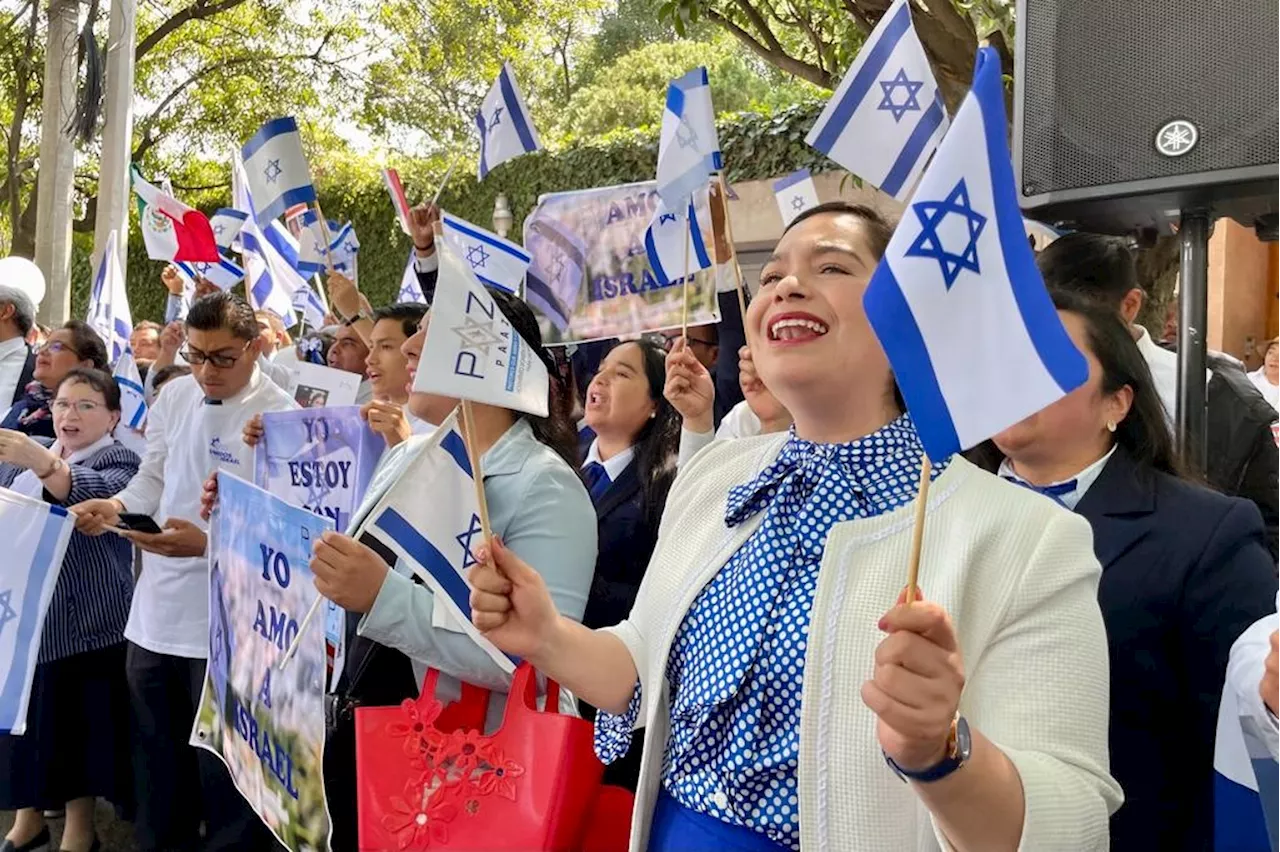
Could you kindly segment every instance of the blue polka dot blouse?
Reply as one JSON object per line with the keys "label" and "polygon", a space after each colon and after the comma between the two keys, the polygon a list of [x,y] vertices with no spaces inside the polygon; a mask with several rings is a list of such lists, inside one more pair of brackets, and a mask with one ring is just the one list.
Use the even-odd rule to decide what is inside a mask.
{"label": "blue polka dot blouse", "polygon": [[[664,757],[662,780],[666,791],[682,805],[725,822],[759,831],[786,848],[800,849],[797,774],[801,699],[810,615],[827,533],[838,522],[881,515],[911,501],[916,493],[924,453],[909,415],[905,415],[860,440],[842,444],[817,444],[791,434],[776,460],[751,482],[730,489],[724,522],[731,528],[764,511],[762,524],[695,599],[676,635],[665,671],[672,696],[670,734]],[[626,753],[640,703],[640,683],[626,713],[618,716],[600,712],[596,722],[596,751],[607,764]],[[946,465],[934,467],[935,477]]]}

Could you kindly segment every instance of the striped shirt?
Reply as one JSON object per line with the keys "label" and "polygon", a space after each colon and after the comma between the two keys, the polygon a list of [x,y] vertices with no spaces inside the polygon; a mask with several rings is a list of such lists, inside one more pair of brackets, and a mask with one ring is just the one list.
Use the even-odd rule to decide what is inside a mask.
{"label": "striped shirt", "polygon": [[[44,663],[103,648],[122,642],[132,596],[132,545],[125,539],[109,534],[92,537],[73,532],[44,624],[38,662]],[[41,493],[45,501],[67,507],[88,499],[111,497],[124,488],[140,466],[139,456],[116,442],[112,442],[83,459],[69,463],[72,485],[66,500],[54,500],[48,492]],[[9,487],[24,470],[11,464],[0,464],[0,486]]]}

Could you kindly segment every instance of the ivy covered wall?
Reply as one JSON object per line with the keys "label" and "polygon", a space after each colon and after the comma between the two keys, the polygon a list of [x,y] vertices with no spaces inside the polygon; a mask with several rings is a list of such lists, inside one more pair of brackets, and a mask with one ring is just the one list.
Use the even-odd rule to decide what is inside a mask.
{"label": "ivy covered wall", "polygon": [[[511,236],[519,241],[521,224],[542,193],[591,188],[652,179],[656,171],[657,127],[621,132],[555,152],[543,151],[518,158],[493,170],[482,184],[475,179],[474,151],[460,159],[441,197],[440,206],[483,227],[491,228],[495,197],[505,192],[515,218]],[[411,246],[397,224],[385,187],[378,172],[352,165],[328,164],[316,174],[321,204],[328,218],[353,222],[360,241],[359,270],[361,289],[375,306],[394,300]],[[803,142],[823,103],[816,101],[786,108],[771,114],[747,113],[721,116],[717,126],[729,183],[780,176],[805,166],[816,172],[839,168]],[[136,220],[131,226],[126,274],[134,320],[162,320],[166,294],[159,276],[164,264],[147,259]],[[446,167],[442,161],[396,163],[411,203],[432,196]],[[73,255],[73,317],[85,315],[90,280],[91,235],[79,235]],[[182,199],[208,212],[229,204],[229,194],[213,192]]]}

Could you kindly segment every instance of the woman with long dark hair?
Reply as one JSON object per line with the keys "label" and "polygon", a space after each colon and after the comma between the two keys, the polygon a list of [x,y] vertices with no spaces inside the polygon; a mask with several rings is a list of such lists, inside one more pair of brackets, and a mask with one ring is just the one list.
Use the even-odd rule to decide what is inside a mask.
{"label": "woman with long dark hair", "polygon": [[1260,512],[1248,501],[1219,494],[1183,478],[1147,363],[1118,314],[1072,293],[1057,292],[1053,297],[1067,330],[1091,366],[1087,383],[1056,403],[996,436],[994,442],[1004,457],[998,468],[1001,476],[1040,493],[1087,519],[1093,528],[1095,553],[1104,570],[1098,593],[1110,647],[1110,768],[1125,793],[1125,802],[1111,820],[1112,849],[1202,850],[1213,847],[1213,754],[1218,711],[1230,649],[1242,631],[1275,609],[1277,570],[1265,546]]}
{"label": "woman with long dark hair", "polygon": [[109,370],[107,349],[99,335],[85,321],[71,320],[50,332],[45,342],[37,349],[32,381],[25,388],[23,397],[13,404],[0,423],[0,428],[8,429],[32,436],[53,439],[55,435],[52,415],[50,407],[56,388],[70,371],[77,368]]}

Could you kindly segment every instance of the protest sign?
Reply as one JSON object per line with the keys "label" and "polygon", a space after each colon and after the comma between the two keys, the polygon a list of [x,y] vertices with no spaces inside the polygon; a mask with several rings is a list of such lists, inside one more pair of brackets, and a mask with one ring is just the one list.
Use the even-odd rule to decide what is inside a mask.
{"label": "protest sign", "polygon": [[[665,285],[651,267],[645,248],[646,233],[659,204],[655,181],[544,195],[524,222],[524,247],[533,257],[526,279],[525,299],[539,315],[544,341],[550,345],[595,340],[682,326],[683,318],[684,270],[677,271]],[[719,321],[715,267],[690,275],[688,324],[694,325]],[[695,193],[695,215],[699,221],[712,222],[706,193]],[[712,234],[708,227],[705,237],[710,254]]]}
{"label": "protest sign", "polygon": [[359,374],[307,362],[296,362],[293,366],[293,387],[288,390],[294,397],[298,405],[303,408],[340,407],[354,405],[358,397],[361,378]]}
{"label": "protest sign", "polygon": [[[329,824],[323,780],[325,646],[323,631],[314,627],[299,635],[300,621],[318,595],[309,566],[313,542],[326,530],[333,529],[333,520],[292,505],[245,481],[221,471],[218,476],[219,503],[210,524],[209,615],[209,653],[202,694],[190,740],[190,744],[210,750],[226,763],[234,784],[281,843],[294,852],[329,849]],[[277,663],[296,639],[298,650],[289,665],[281,671]]]}
{"label": "protest sign", "polygon": [[5,543],[5,558],[0,561],[0,731],[17,735],[25,733],[27,706],[39,650],[45,616],[57,582],[75,523],[64,508],[28,497],[5,488],[0,488],[0,537]]}

